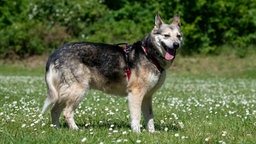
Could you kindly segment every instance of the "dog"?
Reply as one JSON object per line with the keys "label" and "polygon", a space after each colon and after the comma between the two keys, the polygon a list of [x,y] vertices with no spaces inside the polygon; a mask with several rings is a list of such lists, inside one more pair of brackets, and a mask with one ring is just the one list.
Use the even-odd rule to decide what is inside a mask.
{"label": "dog", "polygon": [[122,96],[128,96],[128,102],[130,114],[132,131],[140,134],[140,127],[141,111],[142,111],[146,124],[147,130],[150,132],[155,132],[152,105],[152,96],[157,89],[163,84],[166,77],[166,71],[172,64],[176,56],[176,51],[181,46],[183,38],[182,36],[180,19],[178,15],[174,16],[171,24],[165,24],[157,12],[155,19],[155,25],[150,33],[141,40],[131,45],[127,45],[121,46],[117,44],[110,44],[83,42],[78,42],[66,44],[51,54],[48,59],[46,66],[46,74],[45,79],[47,87],[47,97],[44,103],[42,114],[49,108],[51,107],[51,113],[52,123],[58,127],[60,126],[59,119],[60,115],[63,111],[64,118],[71,129],[79,129],[74,120],[74,112],[89,89],[93,89],[100,90],[107,93]]}

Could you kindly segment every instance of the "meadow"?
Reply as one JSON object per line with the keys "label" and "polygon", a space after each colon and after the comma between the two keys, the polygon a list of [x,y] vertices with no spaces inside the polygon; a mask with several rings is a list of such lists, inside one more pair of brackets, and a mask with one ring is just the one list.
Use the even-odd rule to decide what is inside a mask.
{"label": "meadow", "polygon": [[152,144],[161,143],[218,143],[222,144],[229,143],[255,143],[256,139],[256,71],[254,56],[241,59],[230,57],[226,57],[178,58],[173,68],[168,71],[168,76],[162,88],[154,95],[153,102],[153,106],[155,118],[155,124],[157,132],[152,134],[147,132],[143,120],[142,123],[142,134],[136,134],[130,131],[130,120],[127,102],[127,98],[123,98],[107,95],[98,91],[90,91],[78,108],[75,115],[75,119],[80,129],[76,131],[68,129],[67,125],[61,116],[61,122],[62,125],[60,129],[55,128],[51,123],[49,111],[43,116],[39,115],[46,96],[46,89],[44,81],[44,69],[43,64],[36,64],[28,65],[23,62],[16,64],[0,63],[0,144],[11,143],[90,143],[97,144],[120,143],[147,143]]}

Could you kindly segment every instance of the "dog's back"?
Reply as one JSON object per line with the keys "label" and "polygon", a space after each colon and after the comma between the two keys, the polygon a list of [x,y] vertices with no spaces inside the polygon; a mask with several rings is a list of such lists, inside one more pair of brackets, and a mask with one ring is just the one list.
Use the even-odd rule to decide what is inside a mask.
{"label": "dog's back", "polygon": [[[67,44],[55,51],[49,58],[46,67],[46,72],[48,72],[49,71],[50,65],[54,65],[56,70],[60,70],[71,69],[73,68],[71,67],[76,67],[76,64],[83,64],[89,67],[94,67],[98,69],[100,73],[107,77],[108,78],[116,77],[119,75],[113,75],[115,71],[119,71],[122,66],[121,61],[125,64],[124,53],[121,47],[114,45],[95,43],[70,43],[72,44]],[[77,68],[72,69],[74,70]]]}

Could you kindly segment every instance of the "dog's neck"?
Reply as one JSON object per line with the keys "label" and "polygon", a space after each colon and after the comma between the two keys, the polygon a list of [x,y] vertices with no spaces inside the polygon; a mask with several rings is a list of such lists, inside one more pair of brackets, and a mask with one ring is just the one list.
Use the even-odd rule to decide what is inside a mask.
{"label": "dog's neck", "polygon": [[160,66],[160,65],[157,60],[148,53],[147,47],[146,47],[142,45],[142,47],[141,45],[142,49],[144,52],[146,56],[157,68],[161,73],[164,69]]}
{"label": "dog's neck", "polygon": [[155,65],[156,65],[156,66],[161,73],[164,69],[166,69],[164,65],[162,64],[161,60],[162,60],[161,56],[157,53],[155,49],[156,49],[152,42],[152,39],[149,33],[148,35],[143,38],[141,42],[142,44],[141,43],[142,48],[146,55],[149,60]]}

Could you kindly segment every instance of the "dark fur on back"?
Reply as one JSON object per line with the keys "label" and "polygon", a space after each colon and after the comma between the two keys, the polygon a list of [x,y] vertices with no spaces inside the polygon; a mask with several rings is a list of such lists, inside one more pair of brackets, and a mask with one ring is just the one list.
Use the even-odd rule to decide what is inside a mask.
{"label": "dark fur on back", "polygon": [[75,67],[75,65],[70,65],[69,61],[78,61],[89,67],[94,68],[95,68],[102,74],[107,78],[111,80],[118,80],[120,76],[120,71],[122,71],[123,73],[124,68],[120,66],[120,61],[124,62],[125,61],[125,57],[123,49],[120,46],[107,44],[97,43],[80,42],[78,43],[73,43],[67,44],[57,50],[52,54],[48,60],[46,67],[47,72],[51,63],[55,63],[55,68],[57,69],[61,69],[63,65],[67,65],[70,69],[71,68]]}
{"label": "dark fur on back", "polygon": [[[89,42],[79,42],[73,43],[63,45],[63,46],[55,51],[49,58],[46,65],[46,72],[48,72],[51,63],[54,63],[56,69],[61,69],[65,64],[70,70],[75,70],[75,65],[71,65],[70,61],[76,60],[80,62],[89,67],[96,69],[107,78],[112,81],[118,80],[124,76],[119,74],[125,72],[126,67],[121,66],[119,62],[124,63],[126,62],[125,53],[122,47],[118,45],[112,44],[95,43]],[[128,64],[131,69],[135,68],[140,61],[140,57],[145,57],[145,54],[142,49],[142,43],[146,43],[147,47],[149,45],[145,38],[144,42],[139,41],[131,45],[131,49],[129,55]],[[149,54],[152,55],[154,54],[154,51],[149,48]]]}

